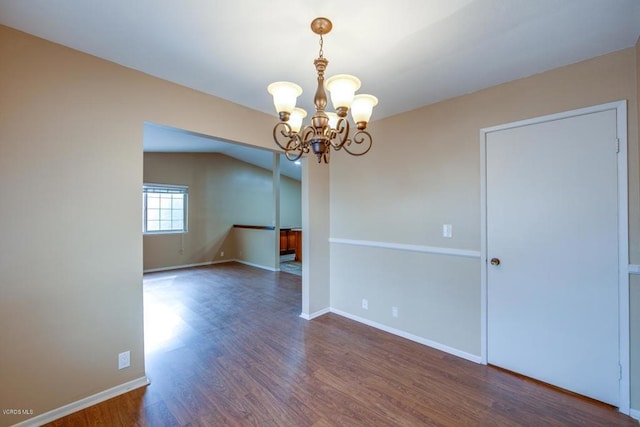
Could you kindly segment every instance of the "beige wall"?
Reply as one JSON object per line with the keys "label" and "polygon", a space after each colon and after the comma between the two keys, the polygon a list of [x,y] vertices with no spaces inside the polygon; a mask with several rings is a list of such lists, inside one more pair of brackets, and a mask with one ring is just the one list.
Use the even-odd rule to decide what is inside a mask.
{"label": "beige wall", "polygon": [[281,179],[280,186],[281,190],[280,199],[280,228],[300,228],[302,223],[301,220],[302,216],[301,209],[302,204],[301,195],[301,182],[297,180],[281,175]]}
{"label": "beige wall", "polygon": [[230,236],[236,249],[237,256],[234,258],[243,263],[274,271],[279,268],[279,249],[276,253],[276,245],[279,245],[279,237],[274,230],[239,228],[234,228],[231,232]]}
{"label": "beige wall", "polygon": [[[144,376],[142,292],[142,245],[140,201],[143,180],[142,125],[147,121],[269,148],[274,118],[245,108],[4,27],[0,26],[0,220],[0,325],[4,334],[0,348],[0,401],[3,407],[32,409],[35,416],[93,394]],[[117,353],[131,350],[131,368],[117,371]],[[13,424],[29,416],[0,416],[0,425]]]}
{"label": "beige wall", "polygon": [[[428,246],[476,251],[480,251],[480,155],[479,132],[481,128],[597,104],[628,99],[630,238],[631,263],[640,264],[640,215],[638,167],[638,82],[636,49],[631,48],[604,56],[442,102],[373,123],[374,147],[368,155],[358,159],[337,155],[332,157],[330,195],[331,237]],[[332,243],[331,248],[331,307],[448,347],[471,356],[480,356],[480,259],[445,255],[428,254]],[[640,371],[637,324],[632,333],[632,368],[634,373]],[[640,376],[633,374],[632,379],[632,407],[640,409]],[[637,286],[638,280],[633,278],[632,318],[637,320],[640,309]],[[441,231],[444,223],[453,224],[453,239],[442,238]],[[399,319],[391,318],[391,308],[399,306]],[[362,310],[361,298],[368,298],[369,310]]]}
{"label": "beige wall", "polygon": [[330,286],[329,267],[330,263],[329,232],[330,228],[329,219],[330,194],[329,189],[329,168],[324,164],[318,164],[314,156],[302,160],[302,225],[303,231],[302,254],[303,263],[302,270],[302,316],[307,318],[330,309]]}
{"label": "beige wall", "polygon": [[[274,231],[261,231],[257,232],[232,230],[234,224],[269,226],[274,225],[275,217],[272,172],[221,154],[157,153],[144,153],[144,181],[150,183],[174,184],[187,185],[189,189],[189,232],[184,234],[145,235],[143,239],[144,270],[227,260],[239,259],[274,269],[275,256],[273,247]],[[301,222],[300,204],[301,190],[299,182],[283,175],[280,180],[281,193],[281,222],[299,226]],[[254,234],[258,239],[252,243]]]}

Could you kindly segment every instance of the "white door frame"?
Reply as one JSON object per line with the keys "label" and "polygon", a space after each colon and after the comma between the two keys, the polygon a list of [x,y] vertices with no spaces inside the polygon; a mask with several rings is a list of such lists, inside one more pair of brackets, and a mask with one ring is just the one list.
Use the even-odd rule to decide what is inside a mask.
{"label": "white door frame", "polygon": [[610,110],[615,110],[617,119],[617,135],[619,143],[619,151],[617,159],[618,173],[618,207],[619,273],[618,277],[619,299],[619,358],[621,378],[619,384],[620,389],[619,411],[628,415],[630,410],[630,371],[629,314],[629,302],[628,203],[627,139],[627,100],[609,103],[539,117],[486,128],[480,129],[481,215],[481,360],[484,365],[488,363],[487,347],[488,309],[487,286],[488,279],[487,274],[487,189],[486,152],[487,134],[503,130]]}

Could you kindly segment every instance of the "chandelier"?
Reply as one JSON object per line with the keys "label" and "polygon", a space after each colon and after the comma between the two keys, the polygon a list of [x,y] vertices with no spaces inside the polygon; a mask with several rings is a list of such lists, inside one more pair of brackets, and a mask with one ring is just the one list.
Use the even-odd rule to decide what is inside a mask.
{"label": "chandelier", "polygon": [[[373,140],[366,128],[372,113],[372,109],[378,102],[376,97],[366,94],[355,95],[361,84],[360,80],[354,76],[343,74],[330,77],[325,82],[324,74],[328,61],[323,55],[323,35],[331,32],[332,24],[328,18],[318,17],[311,22],[311,30],[320,36],[319,56],[314,61],[317,74],[317,88],[314,99],[315,111],[310,124],[301,129],[303,120],[307,114],[305,110],[295,107],[296,99],[302,92],[301,86],[293,83],[280,81],[270,84],[267,89],[273,97],[274,104],[280,120],[273,129],[273,138],[277,145],[283,149],[288,160],[295,161],[311,151],[317,156],[318,162],[328,163],[331,149],[338,150],[344,149],[348,154],[356,156],[364,155],[370,150]],[[325,85],[330,94],[335,113],[325,111],[327,100]],[[350,137],[350,126],[347,116],[349,110],[358,130]]]}

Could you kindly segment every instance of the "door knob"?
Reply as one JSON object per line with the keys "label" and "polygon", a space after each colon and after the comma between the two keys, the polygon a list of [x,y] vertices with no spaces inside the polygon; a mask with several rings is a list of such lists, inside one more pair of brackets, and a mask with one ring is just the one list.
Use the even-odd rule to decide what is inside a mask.
{"label": "door knob", "polygon": [[500,260],[497,258],[492,258],[490,261],[491,265],[496,266],[500,265]]}

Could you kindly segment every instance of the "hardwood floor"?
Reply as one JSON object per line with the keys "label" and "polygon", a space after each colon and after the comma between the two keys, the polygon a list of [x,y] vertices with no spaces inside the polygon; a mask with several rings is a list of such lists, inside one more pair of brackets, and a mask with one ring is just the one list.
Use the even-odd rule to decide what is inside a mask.
{"label": "hardwood floor", "polygon": [[310,321],[301,320],[301,277],[283,272],[274,273],[238,264],[222,264],[210,267],[145,275],[145,325],[146,367],[151,385],[55,421],[49,426],[220,426],[224,425],[295,426],[569,426],[638,426],[635,421],[606,405],[573,395],[489,366],[482,366],[386,333],[332,314]]}

